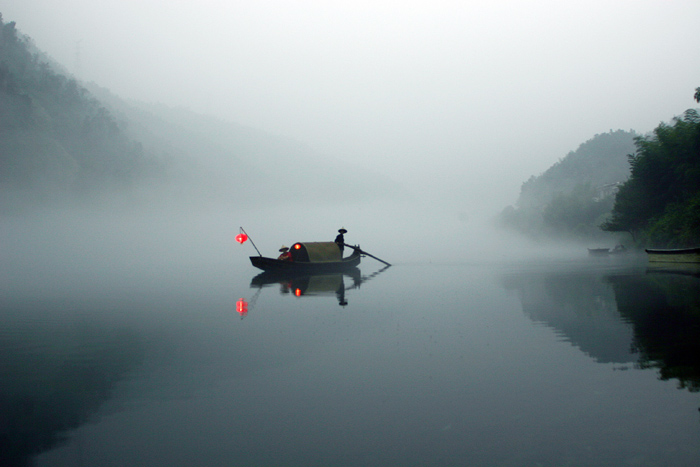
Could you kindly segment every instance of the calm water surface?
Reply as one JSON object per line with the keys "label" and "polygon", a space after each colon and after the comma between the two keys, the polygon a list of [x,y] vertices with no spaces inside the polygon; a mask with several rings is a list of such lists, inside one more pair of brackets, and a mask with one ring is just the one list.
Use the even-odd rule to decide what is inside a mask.
{"label": "calm water surface", "polygon": [[266,280],[247,264],[233,264],[228,258],[188,263],[77,267],[67,261],[23,266],[8,254],[0,304],[0,434],[2,465],[88,466],[697,466],[700,460],[700,277],[693,271],[656,271],[635,260],[590,259],[514,264],[399,264],[382,271],[381,264],[365,257],[359,274],[289,280]]}

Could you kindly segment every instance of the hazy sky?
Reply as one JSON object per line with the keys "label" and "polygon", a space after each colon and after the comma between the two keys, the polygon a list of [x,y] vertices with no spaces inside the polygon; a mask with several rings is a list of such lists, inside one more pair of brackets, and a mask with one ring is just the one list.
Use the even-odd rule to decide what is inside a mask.
{"label": "hazy sky", "polygon": [[184,107],[304,141],[320,151],[416,183],[432,185],[437,179],[444,191],[475,202],[491,194],[507,205],[516,199],[522,181],[540,173],[594,134],[620,129],[644,132],[694,106],[694,88],[700,86],[700,2],[696,0],[472,1],[393,1],[79,0],[0,0],[0,12],[40,47],[85,81],[94,81],[123,97]]}

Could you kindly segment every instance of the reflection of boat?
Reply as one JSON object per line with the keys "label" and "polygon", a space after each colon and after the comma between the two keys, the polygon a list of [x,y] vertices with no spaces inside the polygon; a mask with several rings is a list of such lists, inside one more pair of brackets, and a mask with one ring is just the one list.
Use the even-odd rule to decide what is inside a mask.
{"label": "reflection of boat", "polygon": [[[310,284],[312,286],[310,292],[316,291],[319,292],[336,290],[333,286],[338,284],[338,281],[342,280],[343,276],[348,276],[357,284],[362,283],[361,271],[357,268],[351,268],[345,271],[333,273],[310,273],[290,271],[265,271],[255,276],[251,281],[250,288],[262,288],[270,285],[279,284]],[[309,285],[306,285],[302,291],[309,289]]]}
{"label": "reflection of boat", "polygon": [[647,273],[668,274],[686,275],[691,276],[700,277],[700,263],[663,262],[650,262],[647,268]]}
{"label": "reflection of boat", "polygon": [[[294,271],[267,271],[257,275],[251,281],[251,288],[262,288],[269,285],[279,284],[281,294],[291,294],[298,297],[305,296],[326,296],[335,295],[342,306],[347,305],[345,297],[345,291],[359,286],[363,281],[360,270],[354,267],[341,272],[309,273]],[[344,276],[348,276],[353,282],[353,286],[345,287]]]}
{"label": "reflection of boat", "polygon": [[[359,289],[360,285],[375,277],[390,267],[386,266],[369,275],[362,275],[360,269],[353,267],[339,272],[316,272],[284,271],[280,270],[263,272],[254,277],[251,281],[250,287],[259,289],[256,297],[262,288],[272,285],[279,285],[281,293],[293,295],[297,297],[306,296],[330,296],[335,295],[340,305],[344,306],[348,304],[344,292],[355,289]],[[346,286],[345,281],[348,277],[353,283]]]}
{"label": "reflection of boat", "polygon": [[650,262],[691,263],[700,263],[700,248],[688,248],[686,249],[646,249],[648,256]]}
{"label": "reflection of boat", "polygon": [[250,257],[251,262],[254,266],[267,271],[310,272],[321,272],[342,271],[354,268],[359,265],[361,258],[361,249],[352,247],[354,252],[346,258],[342,258],[342,253],[336,242],[306,242],[304,243],[295,243],[290,250],[292,260],[282,260],[259,256]]}

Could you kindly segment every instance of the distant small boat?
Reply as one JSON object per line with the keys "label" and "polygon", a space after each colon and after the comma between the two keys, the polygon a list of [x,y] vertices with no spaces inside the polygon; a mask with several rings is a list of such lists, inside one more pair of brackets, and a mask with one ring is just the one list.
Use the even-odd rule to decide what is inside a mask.
{"label": "distant small boat", "polygon": [[617,245],[612,249],[604,248],[600,248],[588,249],[589,255],[594,256],[599,256],[616,255],[623,254],[627,252],[627,248],[623,245]]}
{"label": "distant small boat", "polygon": [[250,256],[252,265],[265,271],[308,272],[329,272],[344,271],[356,267],[360,264],[362,251],[357,247],[348,246],[354,250],[350,256],[342,259],[342,253],[338,245],[334,242],[297,242],[289,250],[292,259],[285,260],[259,256]]}
{"label": "distant small boat", "polygon": [[700,247],[695,248],[677,249],[645,249],[650,262],[684,263],[700,263]]}

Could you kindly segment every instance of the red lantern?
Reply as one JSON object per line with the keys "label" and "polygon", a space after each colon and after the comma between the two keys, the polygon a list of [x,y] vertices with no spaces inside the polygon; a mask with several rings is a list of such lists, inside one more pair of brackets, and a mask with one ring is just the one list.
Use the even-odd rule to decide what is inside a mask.
{"label": "red lantern", "polygon": [[243,233],[238,233],[240,234],[236,235],[235,239],[238,243],[243,244],[248,238],[248,236],[247,235]]}
{"label": "red lantern", "polygon": [[236,310],[242,317],[247,315],[248,311],[248,304],[245,300],[245,299],[242,298],[237,301],[236,306]]}

